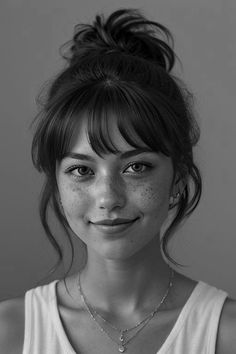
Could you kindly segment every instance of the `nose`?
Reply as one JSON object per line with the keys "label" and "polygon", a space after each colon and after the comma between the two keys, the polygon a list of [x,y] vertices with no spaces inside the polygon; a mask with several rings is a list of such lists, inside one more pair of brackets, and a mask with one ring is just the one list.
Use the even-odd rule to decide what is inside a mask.
{"label": "nose", "polygon": [[117,207],[121,208],[125,205],[126,201],[125,189],[123,184],[119,177],[114,177],[109,176],[101,178],[100,178],[96,185],[96,203],[99,209],[105,209],[109,211],[110,211]]}

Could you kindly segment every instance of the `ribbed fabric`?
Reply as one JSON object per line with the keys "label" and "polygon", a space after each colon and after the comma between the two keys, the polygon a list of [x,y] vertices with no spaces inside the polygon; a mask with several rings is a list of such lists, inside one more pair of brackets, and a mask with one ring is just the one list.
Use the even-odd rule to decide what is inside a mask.
{"label": "ribbed fabric", "polygon": [[[182,310],[175,324],[166,340],[157,354],[215,354],[215,347],[220,316],[221,312],[227,293],[200,281],[196,286]],[[64,330],[57,307],[56,288],[57,279],[47,285],[37,287],[26,292],[25,297],[25,332],[23,354],[76,354],[69,341]]]}

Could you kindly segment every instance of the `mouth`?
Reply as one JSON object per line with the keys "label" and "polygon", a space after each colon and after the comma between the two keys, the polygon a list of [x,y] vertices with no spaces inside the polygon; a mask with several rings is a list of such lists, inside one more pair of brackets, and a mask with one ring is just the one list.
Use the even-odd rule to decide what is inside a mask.
{"label": "mouth", "polygon": [[99,231],[110,234],[124,231],[128,230],[139,218],[135,218],[137,219],[132,220],[129,222],[120,223],[116,224],[109,225],[105,224],[96,224],[91,222],[92,225]]}
{"label": "mouth", "polygon": [[136,219],[128,219],[120,218],[116,218],[114,219],[106,219],[95,222],[91,222],[94,224],[99,225],[106,225],[111,226],[120,224],[124,224],[129,223],[134,221]]}

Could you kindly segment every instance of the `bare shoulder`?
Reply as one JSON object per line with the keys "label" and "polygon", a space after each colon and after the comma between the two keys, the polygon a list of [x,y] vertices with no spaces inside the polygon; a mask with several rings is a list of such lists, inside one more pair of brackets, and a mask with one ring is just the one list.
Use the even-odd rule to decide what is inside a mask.
{"label": "bare shoulder", "polygon": [[231,354],[235,352],[236,344],[236,301],[232,299],[228,298],[227,298],[224,304],[219,325],[218,335],[216,347],[216,354]]}
{"label": "bare shoulder", "polygon": [[0,353],[5,354],[18,354],[22,353],[24,337],[24,295],[23,297],[19,297],[7,300],[0,302]]}

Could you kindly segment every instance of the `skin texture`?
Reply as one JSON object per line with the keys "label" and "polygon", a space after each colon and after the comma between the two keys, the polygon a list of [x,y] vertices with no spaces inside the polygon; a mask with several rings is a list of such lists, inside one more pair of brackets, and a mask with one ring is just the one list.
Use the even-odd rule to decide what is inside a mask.
{"label": "skin texture", "polygon": [[[153,153],[146,153],[121,161],[117,155],[110,154],[101,158],[91,149],[86,134],[86,120],[84,122],[71,152],[87,154],[94,158],[95,162],[76,160],[69,157],[64,159],[57,168],[57,177],[58,187],[64,212],[71,228],[78,237],[87,245],[90,250],[107,259],[125,259],[133,255],[159,234],[160,228],[168,213],[170,190],[173,177],[173,169],[171,159],[161,154]],[[131,228],[127,230],[124,237],[116,237],[105,235],[94,227],[92,223],[104,219],[113,219],[118,217],[132,219],[139,218]],[[113,130],[113,140],[121,152],[135,149],[127,144],[114,125]],[[151,169],[142,165],[141,162],[153,165]],[[130,162],[136,162],[133,166],[127,167]],[[74,167],[73,171],[67,170]],[[75,168],[80,165],[84,167]]]}
{"label": "skin texture", "polygon": [[[71,152],[89,155],[94,158],[93,162],[79,160],[67,157],[57,164],[56,174],[59,192],[64,214],[74,234],[80,238],[87,247],[87,262],[81,276],[83,287],[91,302],[99,307],[104,306],[104,311],[111,309],[115,313],[130,313],[142,303],[145,309],[146,304],[155,307],[158,298],[162,297],[168,284],[169,270],[161,255],[160,248],[160,229],[168,214],[169,201],[173,183],[174,172],[171,159],[161,154],[154,152],[148,152],[122,160],[116,154],[108,154],[100,157],[91,149],[86,132],[87,125],[85,118],[81,124],[79,131],[73,142]],[[139,219],[123,232],[113,234],[106,234],[95,227],[91,222],[116,218]],[[123,139],[116,126],[115,120],[111,120],[109,131],[112,137],[112,141],[121,153],[135,149]],[[151,169],[142,164],[152,165]],[[141,146],[145,147],[144,143],[140,142]],[[150,284],[147,289],[146,283]]]}

